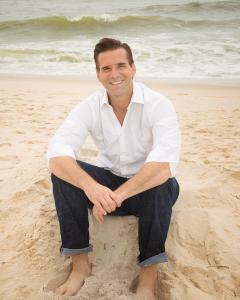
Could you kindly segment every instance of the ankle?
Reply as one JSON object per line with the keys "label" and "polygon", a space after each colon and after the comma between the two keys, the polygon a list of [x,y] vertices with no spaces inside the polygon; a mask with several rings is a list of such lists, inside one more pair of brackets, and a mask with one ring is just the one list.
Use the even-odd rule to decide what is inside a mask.
{"label": "ankle", "polygon": [[83,274],[87,276],[91,273],[91,268],[89,263],[87,254],[80,254],[82,255],[78,255],[72,256],[72,271],[75,272]]}
{"label": "ankle", "polygon": [[139,282],[138,286],[137,287],[137,291],[148,291],[153,293],[155,288],[155,282],[147,282],[143,281],[145,282]]}
{"label": "ankle", "polygon": [[137,299],[146,300],[156,300],[154,292],[154,290],[148,288],[144,288],[138,287],[137,291],[136,292]]}
{"label": "ankle", "polygon": [[148,290],[154,291],[155,286],[157,277],[157,266],[155,265],[153,266],[145,267],[141,269],[139,276],[138,289],[145,290],[145,289]]}

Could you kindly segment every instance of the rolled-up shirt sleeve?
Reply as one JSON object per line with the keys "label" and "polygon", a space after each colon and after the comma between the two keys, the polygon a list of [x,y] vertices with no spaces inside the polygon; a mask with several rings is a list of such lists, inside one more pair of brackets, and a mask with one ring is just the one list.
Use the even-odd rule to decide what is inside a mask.
{"label": "rolled-up shirt sleeve", "polygon": [[59,156],[68,156],[76,159],[76,156],[84,142],[88,134],[92,127],[92,123],[93,117],[91,109],[87,102],[88,101],[83,101],[74,108],[64,122],[57,131],[51,140],[48,147],[47,154],[47,159]]}
{"label": "rolled-up shirt sleeve", "polygon": [[170,166],[171,175],[174,176],[176,175],[176,168],[179,161],[180,156],[181,140],[180,131],[175,110],[171,102],[167,98],[163,98],[162,101],[158,101],[152,110],[150,122],[152,127],[153,145],[151,150],[146,159],[146,162],[168,162]]}

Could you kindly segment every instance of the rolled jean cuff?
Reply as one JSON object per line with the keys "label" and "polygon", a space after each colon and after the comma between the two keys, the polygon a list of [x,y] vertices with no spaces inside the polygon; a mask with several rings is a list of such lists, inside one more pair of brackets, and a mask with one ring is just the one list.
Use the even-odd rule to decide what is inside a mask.
{"label": "rolled jean cuff", "polygon": [[168,258],[166,252],[165,252],[158,254],[147,259],[142,261],[143,262],[139,262],[139,259],[138,261],[138,265],[141,267],[145,267],[160,263],[167,262],[168,260]]}
{"label": "rolled jean cuff", "polygon": [[93,246],[91,245],[88,247],[87,247],[79,249],[71,249],[62,247],[61,250],[61,252],[63,255],[70,256],[76,255],[84,253],[92,252],[93,250]]}

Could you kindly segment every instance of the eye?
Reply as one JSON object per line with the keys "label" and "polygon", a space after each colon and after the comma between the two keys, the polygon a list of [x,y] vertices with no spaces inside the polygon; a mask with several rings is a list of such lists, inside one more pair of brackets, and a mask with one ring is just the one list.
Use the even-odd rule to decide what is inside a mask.
{"label": "eye", "polygon": [[110,70],[110,67],[103,67],[100,69],[104,72],[106,72]]}
{"label": "eye", "polygon": [[119,67],[120,69],[124,69],[126,66],[126,64],[120,64]]}

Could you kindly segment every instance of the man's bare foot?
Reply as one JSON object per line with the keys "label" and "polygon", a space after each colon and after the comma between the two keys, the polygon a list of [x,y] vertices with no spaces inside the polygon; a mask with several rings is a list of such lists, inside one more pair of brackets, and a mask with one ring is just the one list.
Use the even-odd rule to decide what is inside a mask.
{"label": "man's bare foot", "polygon": [[156,298],[153,291],[150,290],[146,288],[138,288],[136,294],[138,300],[156,300]]}
{"label": "man's bare foot", "polygon": [[143,267],[141,270],[139,276],[139,280],[137,289],[136,294],[139,299],[150,300],[156,300],[156,298],[154,294],[155,285],[157,276],[157,271],[158,265],[151,265],[153,266]]}
{"label": "man's bare foot", "polygon": [[76,255],[72,256],[72,270],[68,278],[65,283],[64,283],[56,289],[56,294],[60,295],[71,296],[76,295],[77,293],[84,283],[84,281],[91,273],[91,269],[88,260],[88,255],[86,254],[79,254],[81,255]]}

